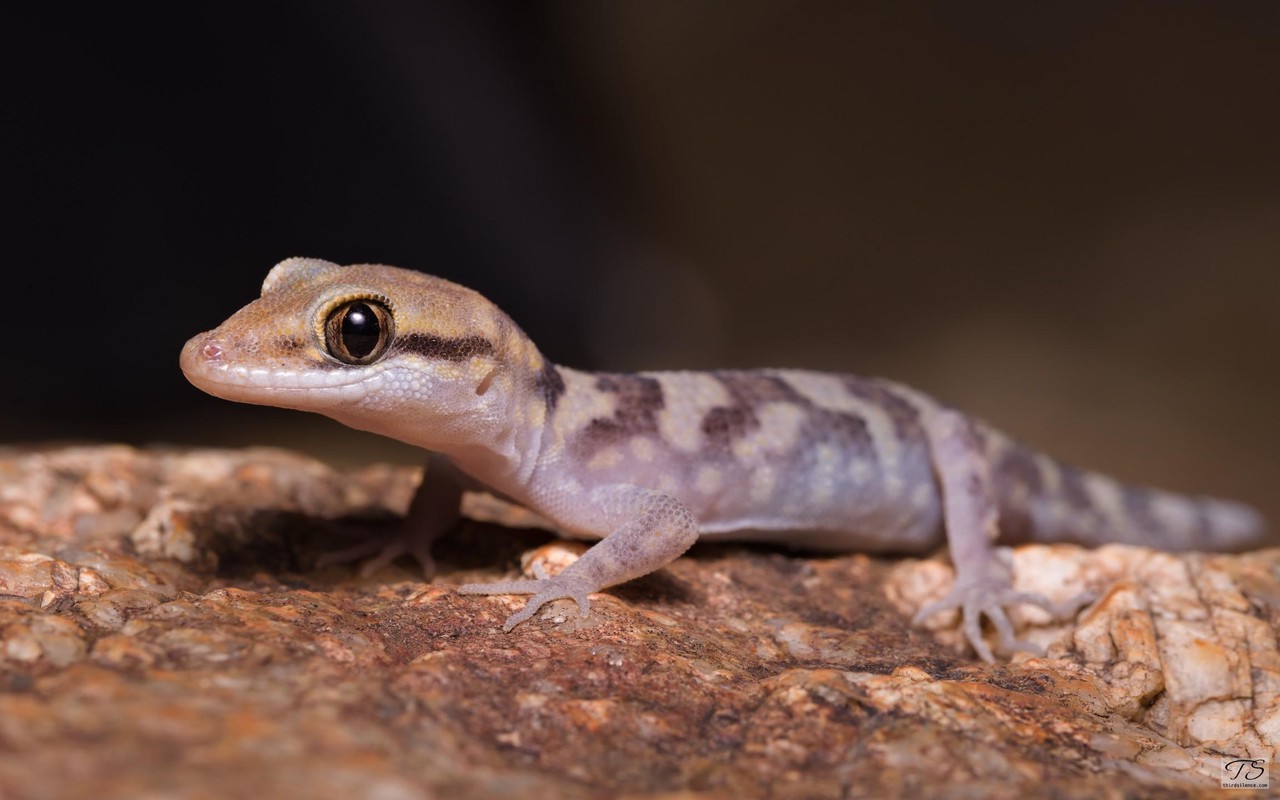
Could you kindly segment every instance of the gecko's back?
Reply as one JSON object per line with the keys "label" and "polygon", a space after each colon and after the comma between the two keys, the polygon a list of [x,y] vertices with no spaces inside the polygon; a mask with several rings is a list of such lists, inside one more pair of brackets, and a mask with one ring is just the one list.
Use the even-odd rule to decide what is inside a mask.
{"label": "gecko's back", "polygon": [[741,539],[759,539],[828,550],[918,551],[941,542],[941,509],[918,416],[925,397],[876,379],[794,370],[691,372],[593,373],[557,368],[564,388],[548,412],[548,433],[532,489],[541,495],[555,497],[563,483],[575,487],[627,482],[675,495],[696,515],[703,535]]}

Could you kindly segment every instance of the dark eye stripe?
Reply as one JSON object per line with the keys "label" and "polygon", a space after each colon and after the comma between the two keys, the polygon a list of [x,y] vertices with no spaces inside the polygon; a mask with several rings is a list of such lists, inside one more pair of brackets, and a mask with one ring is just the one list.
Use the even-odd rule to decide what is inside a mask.
{"label": "dark eye stripe", "polygon": [[495,354],[495,347],[488,339],[477,335],[452,338],[442,337],[419,332],[411,332],[398,336],[395,343],[396,350],[413,353],[429,359],[436,359],[457,362],[464,361],[476,356],[489,356]]}

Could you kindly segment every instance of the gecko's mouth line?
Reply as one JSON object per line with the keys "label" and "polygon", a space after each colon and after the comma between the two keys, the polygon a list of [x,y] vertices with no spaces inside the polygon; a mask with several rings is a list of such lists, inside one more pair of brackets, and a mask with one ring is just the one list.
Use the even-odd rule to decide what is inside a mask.
{"label": "gecko's mouth line", "polygon": [[379,377],[380,372],[366,373],[345,380],[332,382],[298,383],[301,374],[294,372],[246,372],[242,374],[226,368],[214,372],[203,370],[182,370],[189,381],[201,387],[208,386],[251,392],[277,393],[284,394],[306,392],[322,392],[326,390],[340,390],[367,383]]}

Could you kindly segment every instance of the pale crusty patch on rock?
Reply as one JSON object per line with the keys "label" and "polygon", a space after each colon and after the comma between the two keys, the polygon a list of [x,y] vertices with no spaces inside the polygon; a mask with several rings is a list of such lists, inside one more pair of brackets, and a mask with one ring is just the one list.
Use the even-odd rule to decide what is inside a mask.
{"label": "pale crusty patch on rock", "polygon": [[[1280,566],[1280,548],[1236,556],[1165,552],[1114,544],[1091,550],[1069,545],[1030,545],[1014,550],[1015,590],[1039,593],[1060,602],[1092,587],[1103,593],[1075,624],[1051,623],[1041,608],[1017,607],[1010,615],[1023,636],[1047,648],[1047,657],[1023,662],[1058,669],[1086,683],[1105,710],[1145,726],[1186,748],[1201,771],[1217,776],[1216,752],[1239,753],[1243,757],[1275,759],[1280,752],[1280,652],[1276,649],[1280,609],[1245,594],[1259,590],[1259,571]],[[950,569],[932,560],[899,564],[885,588],[902,610],[910,611],[948,589]],[[938,630],[937,635],[963,648],[954,631]],[[1277,597],[1274,571],[1268,580],[1270,597]],[[929,627],[947,627],[934,620]]]}

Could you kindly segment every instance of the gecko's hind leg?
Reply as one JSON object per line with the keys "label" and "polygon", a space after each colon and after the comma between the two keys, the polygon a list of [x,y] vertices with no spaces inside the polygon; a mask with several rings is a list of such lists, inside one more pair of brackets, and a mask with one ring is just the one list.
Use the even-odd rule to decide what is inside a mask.
{"label": "gecko's hind leg", "polygon": [[920,608],[912,618],[912,623],[918,626],[934,615],[946,611],[959,610],[964,635],[983,660],[990,662],[996,660],[982,633],[981,620],[984,616],[992,623],[998,638],[996,652],[1007,655],[1019,650],[1039,655],[1043,649],[1034,643],[1017,638],[1005,609],[1018,604],[1028,604],[1044,609],[1055,619],[1069,619],[1096,597],[1091,593],[1083,593],[1059,604],[1038,593],[1015,591],[1012,586],[1011,553],[1007,547],[993,548],[993,556],[1000,563],[998,568],[989,568],[978,576],[961,574],[958,568],[953,586],[943,597]]}
{"label": "gecko's hind leg", "polygon": [[943,598],[920,609],[912,620],[916,624],[941,611],[956,609],[960,611],[964,635],[982,660],[994,662],[994,656],[982,633],[982,616],[990,620],[998,636],[998,649],[1003,655],[1020,650],[1039,653],[1039,646],[1017,638],[1005,609],[1016,604],[1027,603],[1046,609],[1056,617],[1069,617],[1090,599],[1083,595],[1061,604],[1052,602],[1041,594],[1014,591],[1011,553],[995,546],[998,535],[998,511],[988,463],[972,421],[956,411],[944,410],[931,414],[925,422],[933,463],[942,490],[944,519],[951,558],[955,568],[955,581],[951,590]]}

